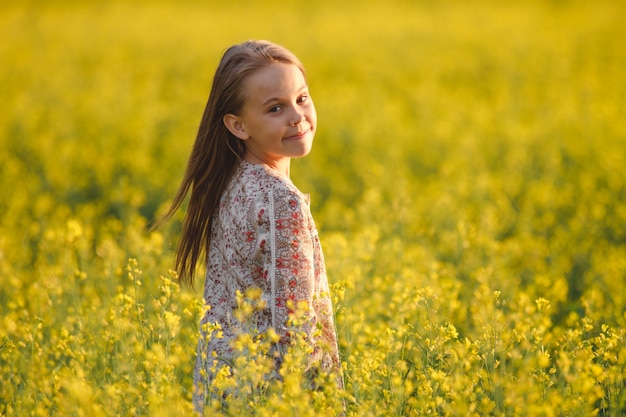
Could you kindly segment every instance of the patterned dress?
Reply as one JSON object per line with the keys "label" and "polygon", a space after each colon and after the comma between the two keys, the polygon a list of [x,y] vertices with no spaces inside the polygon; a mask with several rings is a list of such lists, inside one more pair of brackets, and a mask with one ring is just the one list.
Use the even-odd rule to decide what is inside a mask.
{"label": "patterned dress", "polygon": [[260,288],[266,307],[252,317],[254,330],[262,333],[272,327],[280,338],[275,348],[284,353],[289,342],[288,318],[292,305],[304,302],[308,309],[304,330],[313,350],[308,362],[330,371],[340,369],[340,365],[328,282],[319,238],[309,207],[309,197],[303,194],[287,179],[263,165],[253,164],[244,160],[239,165],[221,199],[218,216],[213,223],[212,236],[209,252],[204,292],[205,301],[210,307],[201,323],[219,323],[222,329],[222,337],[209,336],[200,338],[194,377],[194,402],[198,411],[202,410],[212,375],[210,370],[214,357],[221,363],[227,363],[232,356],[231,342],[242,325],[234,317],[237,291],[244,293],[251,288]]}

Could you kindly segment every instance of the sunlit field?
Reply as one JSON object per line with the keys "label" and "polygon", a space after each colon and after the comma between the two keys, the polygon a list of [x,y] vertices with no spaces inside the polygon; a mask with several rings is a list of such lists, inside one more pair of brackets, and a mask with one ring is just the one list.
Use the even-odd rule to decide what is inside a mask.
{"label": "sunlit field", "polygon": [[[331,281],[346,390],[338,391],[331,381],[321,381],[319,390],[307,390],[299,366],[305,353],[297,344],[287,356],[283,381],[266,384],[263,358],[267,341],[242,338],[235,349],[241,354],[230,374],[222,374],[217,382],[227,406],[209,405],[205,415],[260,416],[532,416],[621,416],[626,414],[626,30],[626,4],[620,1],[322,1],[271,2],[113,1],[6,1],[0,10],[0,416],[192,416],[192,380],[202,303],[201,278],[196,289],[178,287],[172,268],[181,215],[160,230],[149,231],[154,219],[167,205],[179,184],[220,56],[228,45],[250,39],[269,39],[286,46],[303,60],[320,121],[313,153],[292,163],[292,180],[310,195]],[[241,302],[244,312],[256,307],[250,294]]]}

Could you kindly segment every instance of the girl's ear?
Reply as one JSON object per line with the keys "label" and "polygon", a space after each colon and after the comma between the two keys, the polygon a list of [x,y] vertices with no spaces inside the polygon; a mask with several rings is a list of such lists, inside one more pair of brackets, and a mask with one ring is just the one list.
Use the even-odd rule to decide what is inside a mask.
{"label": "girl's ear", "polygon": [[249,134],[246,132],[245,127],[240,117],[233,114],[226,114],[223,118],[223,122],[227,129],[235,136],[241,140],[246,140],[249,138]]}

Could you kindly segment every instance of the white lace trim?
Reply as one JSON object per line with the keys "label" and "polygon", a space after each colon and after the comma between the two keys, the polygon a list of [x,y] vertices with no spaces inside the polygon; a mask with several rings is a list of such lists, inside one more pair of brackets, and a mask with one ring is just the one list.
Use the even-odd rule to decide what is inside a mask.
{"label": "white lace trim", "polygon": [[271,259],[268,272],[270,280],[271,298],[270,304],[272,320],[272,327],[277,330],[276,315],[276,240],[275,236],[276,234],[274,200],[274,198],[272,191],[268,191],[269,197],[269,206],[270,234],[269,232],[270,240]]}

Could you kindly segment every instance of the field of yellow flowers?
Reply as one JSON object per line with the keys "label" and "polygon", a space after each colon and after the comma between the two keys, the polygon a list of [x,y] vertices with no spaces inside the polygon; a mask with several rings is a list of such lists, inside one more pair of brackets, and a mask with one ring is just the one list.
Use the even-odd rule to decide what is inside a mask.
{"label": "field of yellow flowers", "polygon": [[[173,195],[180,180],[219,57],[228,45],[252,38],[266,38],[287,46],[305,62],[320,124],[312,155],[291,165],[295,184],[310,194],[332,285],[346,390],[338,392],[331,381],[320,381],[321,390],[305,389],[299,368],[304,352],[296,345],[286,359],[284,381],[263,385],[265,340],[240,339],[237,348],[241,353],[233,372],[219,379],[228,406],[208,408],[207,415],[306,416],[589,416],[620,416],[626,414],[626,48],[625,3],[618,1],[352,1],[221,2],[167,1],[8,1],[0,12],[0,302],[0,416],[167,416],[192,414],[191,385],[202,303],[200,290],[180,289],[172,272],[173,253],[180,227],[177,221],[151,233],[148,227]],[[241,305],[255,309],[254,295],[247,295]]]}

